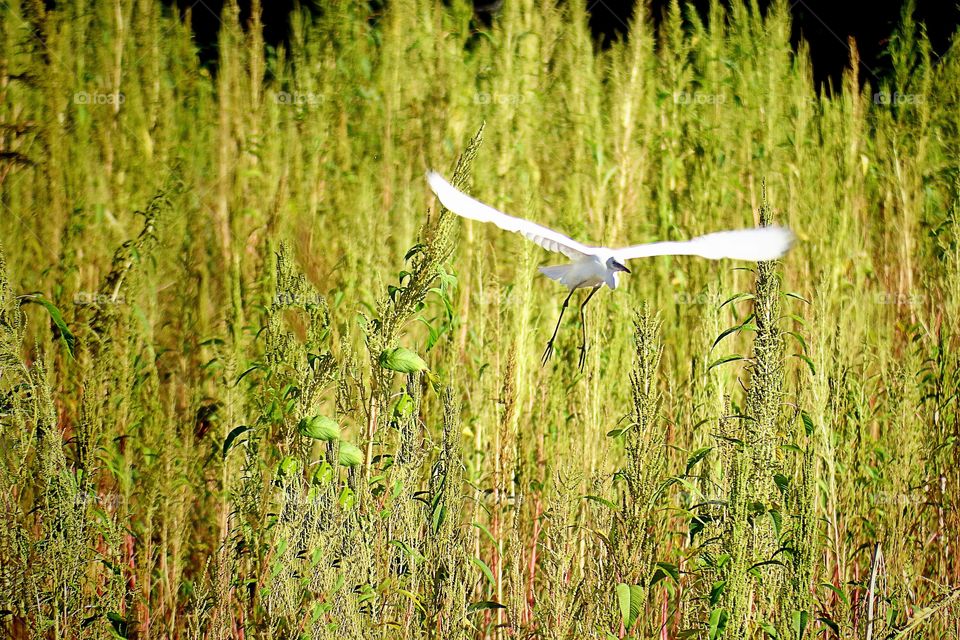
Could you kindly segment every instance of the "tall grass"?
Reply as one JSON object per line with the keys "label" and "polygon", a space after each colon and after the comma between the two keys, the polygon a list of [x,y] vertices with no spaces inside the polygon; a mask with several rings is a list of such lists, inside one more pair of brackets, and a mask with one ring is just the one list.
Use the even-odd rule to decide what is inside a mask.
{"label": "tall grass", "polygon": [[[290,50],[264,47],[256,6],[248,24],[226,3],[215,70],[200,67],[185,18],[150,0],[13,1],[0,10],[0,630],[15,638],[586,637],[960,638],[960,409],[960,283],[960,61],[953,50],[937,61],[908,11],[890,40],[890,77],[861,76],[855,50],[841,87],[816,89],[805,44],[791,51],[788,5],[712,4],[706,17],[674,2],[656,32],[642,7],[625,40],[598,52],[578,3],[506,2],[488,30],[473,20],[470,3],[402,0],[373,15],[366,3],[325,2],[317,15],[293,14]],[[549,367],[536,364],[562,296],[534,267],[549,258],[516,237],[454,218],[433,200],[422,177],[432,167],[487,201],[592,242],[617,244],[775,222],[795,228],[800,243],[782,262],[750,265],[662,257],[637,264],[621,290],[599,294],[589,308],[587,367],[578,372],[576,314],[563,326]]]}

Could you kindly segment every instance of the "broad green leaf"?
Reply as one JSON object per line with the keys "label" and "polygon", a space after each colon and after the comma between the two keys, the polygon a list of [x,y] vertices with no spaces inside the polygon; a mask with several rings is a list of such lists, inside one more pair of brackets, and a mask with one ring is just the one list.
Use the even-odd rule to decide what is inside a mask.
{"label": "broad green leaf", "polygon": [[657,568],[663,571],[673,579],[673,581],[679,583],[680,578],[680,574],[679,569],[676,564],[661,562],[657,562],[656,565]]}
{"label": "broad green leaf", "polygon": [[340,441],[338,459],[340,465],[348,467],[353,467],[363,462],[364,456],[362,452],[357,446],[345,441]]}
{"label": "broad green leaf", "polygon": [[620,582],[616,587],[616,592],[619,608],[620,609],[622,622],[625,627],[629,627],[630,613],[630,605],[631,595],[629,585]]}
{"label": "broad green leaf", "polygon": [[223,444],[223,450],[222,454],[225,459],[232,445],[236,439],[238,437],[252,428],[246,425],[240,425],[231,430],[228,434]]}
{"label": "broad green leaf", "polygon": [[329,484],[333,478],[333,469],[329,463],[325,460],[322,460],[315,468],[311,478],[311,483],[315,486],[324,486]]}
{"label": "broad green leaf", "polygon": [[848,607],[850,606],[850,602],[848,596],[840,589],[833,584],[824,582],[819,585],[822,587],[824,587],[834,592],[841,601]]}
{"label": "broad green leaf", "polygon": [[770,623],[766,621],[762,620],[759,623],[759,625],[769,638],[779,639],[779,635],[775,627]]}
{"label": "broad green leaf", "polygon": [[725,609],[721,608],[716,608],[711,611],[709,622],[709,630],[708,634],[709,640],[716,640],[722,636],[726,627],[729,615]]}
{"label": "broad green leaf", "polygon": [[785,494],[788,488],[789,488],[790,480],[788,477],[780,473],[776,473],[773,477],[776,486],[781,493],[781,494]]}
{"label": "broad green leaf", "polygon": [[715,607],[718,603],[725,589],[727,584],[725,580],[721,580],[713,583],[709,596],[710,607]]}
{"label": "broad green leaf", "polygon": [[616,588],[616,593],[623,623],[625,628],[629,629],[637,619],[642,608],[644,592],[642,588],[638,585],[628,585],[624,583],[619,583]]}
{"label": "broad green leaf", "polygon": [[801,414],[801,419],[803,423],[805,430],[806,434],[808,437],[812,435],[814,430],[814,424],[813,420],[810,415],[802,411]]}
{"label": "broad green leaf", "polygon": [[298,426],[298,431],[303,435],[310,438],[327,442],[332,441],[340,440],[340,430],[337,422],[330,418],[320,415],[316,415],[301,420]]}
{"label": "broad green leaf", "polygon": [[473,603],[467,607],[467,613],[474,613],[478,611],[488,610],[505,609],[505,606],[493,600],[486,600]]}
{"label": "broad green leaf", "polygon": [[55,305],[40,294],[28,294],[19,297],[26,303],[32,303],[41,305],[47,312],[60,334],[60,339],[67,351],[70,358],[73,359],[75,354],[76,339],[74,335],[70,330],[61,312]]}
{"label": "broad green leaf", "polygon": [[279,462],[277,473],[278,477],[288,477],[296,474],[300,466],[299,460],[292,456],[286,456]]}
{"label": "broad green leaf", "polygon": [[384,350],[380,355],[378,361],[382,368],[407,374],[424,370],[428,368],[426,363],[414,352],[403,347],[395,347],[397,348]]}
{"label": "broad green leaf", "polygon": [[706,456],[714,447],[702,447],[694,452],[687,460],[686,469],[686,473],[689,474],[692,468]]}
{"label": "broad green leaf", "polygon": [[830,618],[826,616],[819,616],[818,621],[822,622],[827,626],[838,636],[840,636],[840,627],[835,621]]}
{"label": "broad green leaf", "polygon": [[630,585],[630,623],[629,625],[631,628],[638,618],[643,606],[643,601],[644,591],[639,585]]}
{"label": "broad green leaf", "polygon": [[471,561],[477,566],[488,580],[491,586],[493,588],[496,584],[492,571],[486,563],[481,559],[477,557],[471,557]]}
{"label": "broad green leaf", "polygon": [[806,611],[799,610],[793,612],[792,619],[792,627],[797,640],[802,640],[808,623],[809,615]]}

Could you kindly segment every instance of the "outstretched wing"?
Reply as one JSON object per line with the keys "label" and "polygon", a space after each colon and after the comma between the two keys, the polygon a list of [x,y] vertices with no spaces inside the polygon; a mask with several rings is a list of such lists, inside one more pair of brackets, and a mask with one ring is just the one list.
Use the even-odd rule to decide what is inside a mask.
{"label": "outstretched wing", "polygon": [[466,218],[483,222],[490,222],[502,229],[518,233],[542,247],[548,250],[561,253],[572,259],[577,259],[595,252],[593,248],[578,242],[560,233],[535,223],[505,214],[469,196],[455,188],[439,174],[431,171],[426,175],[432,190],[445,207],[456,214]]}
{"label": "outstretched wing", "polygon": [[721,259],[726,258],[753,261],[765,261],[779,258],[789,250],[794,241],[794,234],[785,227],[772,226],[760,228],[715,232],[686,241],[672,242],[659,242],[636,245],[614,250],[614,257],[619,261],[637,258],[668,255],[692,255],[712,259]]}

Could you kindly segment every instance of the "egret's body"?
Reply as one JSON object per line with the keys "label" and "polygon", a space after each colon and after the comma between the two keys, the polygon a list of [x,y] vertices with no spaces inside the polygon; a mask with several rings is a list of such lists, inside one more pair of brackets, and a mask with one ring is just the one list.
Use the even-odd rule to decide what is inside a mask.
{"label": "egret's body", "polygon": [[620,271],[610,268],[607,263],[612,256],[608,257],[600,255],[589,255],[578,259],[569,264],[540,267],[539,271],[549,278],[557,281],[571,289],[599,287],[605,284],[611,289],[617,289]]}
{"label": "egret's body", "polygon": [[[769,227],[717,232],[684,241],[658,242],[636,245],[617,249],[585,245],[562,234],[532,222],[505,214],[459,191],[437,173],[429,171],[427,178],[432,190],[447,209],[465,218],[492,223],[505,230],[519,233],[547,250],[559,252],[572,260],[568,264],[540,267],[540,272],[568,287],[569,293],[564,302],[556,327],[543,356],[544,363],[549,359],[564,312],[574,291],[579,288],[591,288],[590,292],[580,307],[581,323],[585,324],[583,309],[597,290],[605,284],[611,289],[616,289],[620,272],[630,272],[623,262],[629,259],[667,255],[690,255],[713,259],[727,258],[754,261],[772,260],[781,257],[792,245],[794,234],[784,227]],[[586,347],[585,326],[581,346],[580,366],[582,369]]]}

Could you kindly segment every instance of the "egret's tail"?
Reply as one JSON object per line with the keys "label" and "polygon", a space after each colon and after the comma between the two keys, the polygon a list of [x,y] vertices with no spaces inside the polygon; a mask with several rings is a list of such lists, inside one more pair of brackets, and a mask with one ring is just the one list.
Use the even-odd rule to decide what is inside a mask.
{"label": "egret's tail", "polygon": [[547,277],[568,286],[567,276],[574,265],[570,264],[566,264],[564,265],[556,265],[539,267],[540,272]]}

